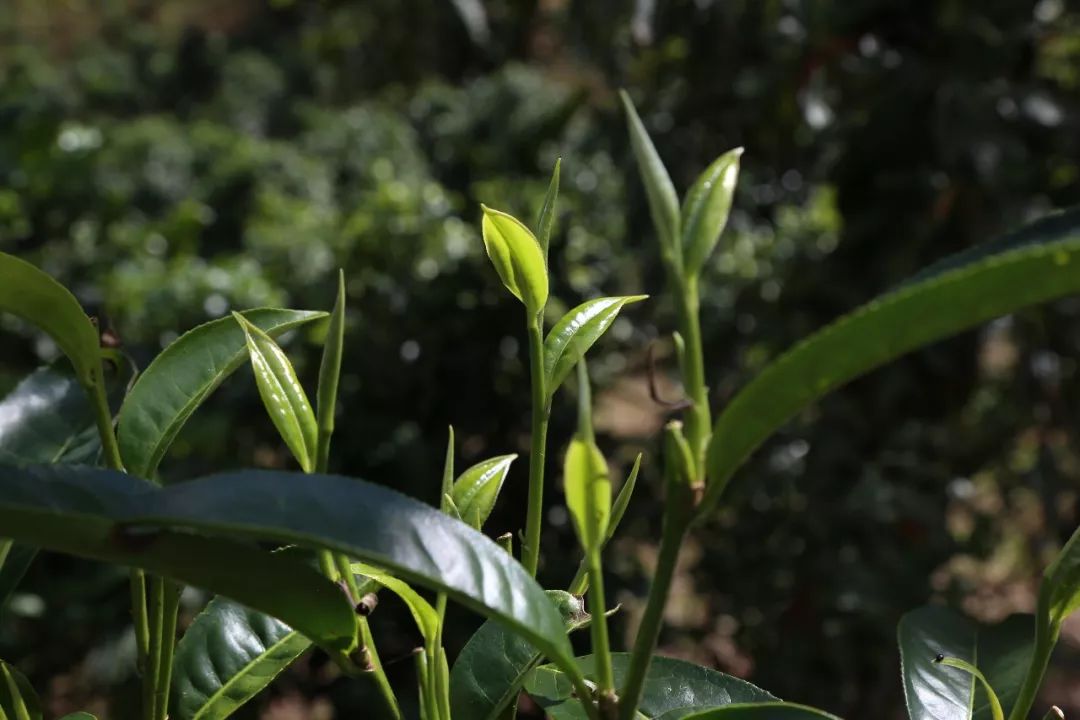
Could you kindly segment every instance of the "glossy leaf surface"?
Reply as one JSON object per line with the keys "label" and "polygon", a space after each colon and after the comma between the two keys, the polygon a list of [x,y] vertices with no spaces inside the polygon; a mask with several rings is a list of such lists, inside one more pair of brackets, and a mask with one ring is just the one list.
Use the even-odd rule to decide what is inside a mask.
{"label": "glossy leaf surface", "polygon": [[476,612],[504,621],[555,660],[569,661],[571,656],[562,623],[543,591],[518,563],[487,537],[425,504],[389,489],[353,478],[315,474],[302,477],[293,473],[254,470],[216,475],[172,486],[140,501],[138,524],[172,526],[237,538],[249,538],[332,549],[381,568],[406,581],[444,592]]}
{"label": "glossy leaf surface", "polygon": [[355,612],[338,587],[303,562],[284,555],[265,552],[250,544],[161,529],[159,523],[140,528],[126,524],[145,514],[147,505],[171,505],[168,493],[129,475],[109,470],[62,466],[22,468],[0,466],[0,527],[13,538],[27,544],[89,558],[139,567],[229,597],[289,623],[329,650],[347,652],[354,644],[357,628]]}
{"label": "glossy leaf surface", "polygon": [[818,709],[792,703],[773,702],[771,703],[743,703],[708,709],[677,710],[660,716],[658,720],[828,720],[840,720],[835,716]]}
{"label": "glossy leaf surface", "polygon": [[0,312],[12,313],[48,334],[72,363],[79,382],[87,387],[93,386],[100,374],[100,342],[97,330],[76,299],[67,289],[37,267],[14,256],[0,252]]}
{"label": "glossy leaf surface", "polygon": [[610,480],[606,461],[595,443],[575,437],[571,442],[565,457],[564,468],[564,480],[567,505],[580,542],[586,553],[599,552],[606,536],[611,512],[612,496]]}
{"label": "glossy leaf surface", "polygon": [[736,148],[719,157],[702,173],[688,192],[681,211],[682,240],[684,251],[684,271],[690,275],[698,274],[716,245],[729,217],[738,176],[742,148]]}
{"label": "glossy leaf surface", "polygon": [[41,720],[42,713],[38,696],[23,674],[13,666],[0,660],[0,715],[12,720]]}
{"label": "glossy leaf surface", "polygon": [[597,298],[584,302],[570,311],[557,322],[544,341],[545,386],[549,396],[553,395],[586,352],[610,326],[625,305],[647,299],[645,295]]}
{"label": "glossy leaf surface", "polygon": [[284,441],[305,472],[313,472],[318,446],[318,428],[313,409],[290,361],[283,351],[272,338],[260,330],[238,313],[234,313],[234,317],[244,330],[250,360],[259,392],[269,416]]}
{"label": "glossy leaf surface", "polygon": [[[198,407],[225,379],[248,359],[244,333],[233,318],[227,317],[204,324],[181,336],[158,355],[139,377],[121,408],[118,420],[118,441],[125,466],[131,474],[146,478],[152,477],[165,453],[180,430]],[[325,313],[277,309],[255,309],[242,313],[245,318],[272,337],[312,321],[326,317]]]}
{"label": "glossy leaf surface", "polygon": [[475,529],[480,530],[490,515],[512,463],[516,458],[517,454],[510,454],[489,459],[475,465],[463,472],[453,483],[450,494],[453,504],[462,520]]}
{"label": "glossy leaf surface", "polygon": [[937,606],[926,606],[905,614],[898,626],[898,640],[901,657],[901,671],[910,720],[967,720],[974,717],[987,720],[991,717],[986,695],[973,676],[962,670],[933,662],[939,654],[960,659],[976,665],[991,683],[1006,709],[1014,703],[1031,657],[1035,629],[1032,616],[1013,616],[997,626],[983,626],[953,610]]}
{"label": "glossy leaf surface", "polygon": [[285,623],[225,598],[217,597],[195,618],[178,643],[174,662],[171,716],[174,720],[220,720],[228,716],[262,690],[312,644],[308,639]]}
{"label": "glossy leaf surface", "polygon": [[[773,695],[743,680],[681,660],[654,656],[645,680],[639,713],[646,718],[657,718],[669,712],[689,707],[707,708],[735,703],[759,703],[777,700]],[[542,666],[529,673],[524,688],[554,720],[583,720],[586,716],[579,702],[572,695],[573,688],[563,673],[552,666]],[[631,663],[628,653],[613,653],[612,659],[615,687],[621,687]],[[594,679],[593,655],[577,659],[587,678]]]}
{"label": "glossy leaf surface", "polygon": [[533,316],[543,309],[548,297],[548,275],[544,253],[538,240],[524,224],[508,214],[483,207],[482,232],[485,248],[503,283],[523,303]]}
{"label": "glossy leaf surface", "polygon": [[94,410],[83,388],[71,374],[46,367],[36,370],[24,379],[6,396],[0,401],[0,462],[13,464],[88,463],[95,458],[100,448],[96,427]]}
{"label": "glossy leaf surface", "polygon": [[[520,636],[511,633],[498,623],[488,620],[474,634],[462,649],[453,666],[450,678],[450,697],[452,717],[471,718],[478,720],[495,720],[518,695],[527,673],[542,660],[542,654]],[[589,621],[581,598],[561,591],[547,591],[562,619],[568,632],[584,627]]]}
{"label": "glossy leaf surface", "polygon": [[713,507],[735,470],[769,436],[801,410],[836,387],[914,349],[1020,308],[1080,291],[1080,211],[1073,211],[1034,224],[994,244],[1007,249],[996,254],[965,253],[959,261],[947,260],[937,264],[937,274],[922,274],[920,278],[876,299],[807,338],[765,368],[733,398],[716,420],[708,455],[708,484],[704,509]]}
{"label": "glossy leaf surface", "polygon": [[620,89],[620,96],[628,124],[632,148],[644,186],[653,222],[658,234],[664,255],[677,267],[682,267],[682,250],[679,243],[680,211],[678,197],[670,177],[651,140],[628,94]]}

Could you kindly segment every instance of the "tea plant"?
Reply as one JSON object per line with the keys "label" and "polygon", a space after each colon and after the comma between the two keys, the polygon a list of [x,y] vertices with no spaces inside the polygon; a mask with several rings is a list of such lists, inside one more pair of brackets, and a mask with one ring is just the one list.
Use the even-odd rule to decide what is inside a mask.
{"label": "tea plant", "polygon": [[[370,632],[380,592],[396,595],[408,607],[423,641],[414,654],[421,720],[495,720],[514,717],[517,698],[525,691],[556,720],[716,719],[796,720],[833,717],[822,711],[781,700],[743,680],[654,654],[678,553],[687,533],[716,507],[735,471],[762,442],[795,414],[835,387],[911,350],[1007,312],[1079,291],[1080,212],[1059,214],[939,263],[806,339],[769,365],[712,420],[699,316],[701,272],[727,224],[742,151],[726,152],[706,169],[681,201],[628,96],[623,101],[677,316],[674,340],[685,392],[684,419],[667,423],[661,442],[665,496],[658,564],[633,649],[616,653],[608,635],[602,558],[635,489],[640,456],[616,496],[593,430],[586,354],[624,308],[645,296],[597,298],[580,304],[545,331],[549,241],[556,218],[560,166],[556,164],[546,200],[533,228],[504,212],[482,207],[484,247],[503,284],[523,304],[531,382],[532,422],[523,543],[516,555],[509,534],[492,541],[480,533],[516,458],[502,454],[457,473],[453,430],[449,434],[438,509],[363,480],[327,474],[345,329],[346,295],[342,277],[332,312],[254,309],[196,327],[171,344],[131,383],[125,356],[101,345],[98,330],[69,291],[23,260],[0,253],[0,308],[51,336],[73,369],[45,368],[31,375],[0,403],[0,582],[0,604],[11,593],[39,547],[128,566],[144,720],[227,718],[314,643],[347,672],[376,684],[387,717],[404,717]],[[1028,717],[1063,620],[1080,605],[1080,542],[1075,535],[1044,574],[1036,613],[986,628],[944,607],[917,608],[900,622],[899,637],[908,710],[912,719]],[[164,486],[157,471],[172,441],[213,390],[247,362],[271,421],[302,473],[245,469]],[[562,486],[582,553],[580,569],[567,590],[545,590],[537,584],[548,421],[553,397],[575,370],[579,426],[564,450]],[[326,340],[313,405],[276,337],[313,323],[326,323]],[[43,716],[35,692],[15,667],[0,662],[0,720],[35,720]],[[452,600],[488,618],[451,664],[442,642],[447,603]],[[178,597],[185,584],[217,594],[177,641]],[[592,654],[575,658],[567,635],[589,629]]]}

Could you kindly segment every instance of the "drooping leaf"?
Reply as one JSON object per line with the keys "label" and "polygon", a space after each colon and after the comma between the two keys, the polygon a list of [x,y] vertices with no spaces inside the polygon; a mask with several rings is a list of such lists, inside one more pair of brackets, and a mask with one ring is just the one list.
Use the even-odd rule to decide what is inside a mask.
{"label": "drooping leaf", "polygon": [[[14,539],[73,554],[136,565],[230,597],[285,621],[325,647],[341,649],[345,627],[355,630],[355,615],[341,592],[310,567],[231,541],[260,540],[337,551],[385,569],[403,580],[445,593],[477,612],[506,624],[559,664],[570,668],[572,655],[560,617],[538,585],[518,563],[487,537],[425,504],[388,489],[352,478],[254,470],[216,475],[159,489],[123,474],[105,470],[0,468],[0,524]],[[114,536],[117,522],[125,529],[119,540]],[[345,624],[336,611],[344,609],[350,620]],[[149,536],[149,543],[138,543],[142,532]],[[352,648],[353,632],[344,650]]]}
{"label": "drooping leaf", "polygon": [[898,626],[898,640],[901,656],[901,670],[909,716],[913,720],[989,720],[991,716],[987,696],[971,675],[962,670],[933,662],[938,655],[958,658],[975,665],[986,675],[1005,708],[1011,707],[1022,684],[1033,649],[1034,627],[1032,616],[1014,615],[999,625],[986,627],[950,609],[937,606],[926,606],[905,614]]}
{"label": "drooping leaf", "polygon": [[318,445],[318,429],[313,409],[289,359],[275,341],[238,313],[233,313],[234,318],[244,331],[249,355],[259,392],[269,416],[284,441],[305,472],[313,472]]}
{"label": "drooping leaf", "polygon": [[557,158],[552,175],[537,221],[537,238],[542,250],[546,262],[548,255],[551,235],[553,230],[556,217],[556,208],[560,182],[561,158]]}
{"label": "drooping leaf", "polygon": [[76,299],[65,287],[35,266],[12,255],[0,252],[0,312],[11,313],[32,324],[49,335],[71,362],[80,383],[85,387],[90,388],[98,381],[100,373],[100,342],[97,330]]}
{"label": "drooping leaf", "polygon": [[147,512],[144,506],[171,505],[167,493],[130,475],[110,470],[65,466],[23,468],[0,466],[0,528],[19,542],[61,552],[141,568],[229,597],[250,607],[286,621],[331,652],[346,653],[354,646],[358,623],[352,606],[338,587],[303,562],[281,554],[268,553],[247,542],[198,536],[180,527],[181,532],[162,528],[160,522],[134,526],[131,522]]}
{"label": "drooping leaf", "polygon": [[12,720],[41,720],[42,714],[37,694],[23,674],[10,664],[0,661],[0,715]]}
{"label": "drooping leaf", "polygon": [[708,484],[703,511],[714,506],[736,469],[761,443],[799,411],[838,386],[905,353],[995,317],[1080,290],[1080,210],[1029,225],[995,247],[1011,248],[995,255],[965,254],[966,264],[943,261],[937,274],[926,275],[882,296],[805,339],[764,369],[734,397],[717,419],[708,451]]}
{"label": "drooping leaf", "polygon": [[606,536],[611,512],[611,485],[606,461],[595,443],[575,437],[571,442],[566,454],[564,466],[564,479],[567,505],[581,544],[587,555],[600,549]]}
{"label": "drooping leaf", "polygon": [[223,720],[265,688],[279,673],[295,661],[311,644],[310,640],[285,623],[225,598],[217,597],[199,614],[185,632],[176,648],[170,717],[174,720]]}
{"label": "drooping leaf", "polygon": [[689,275],[697,275],[712,252],[728,220],[738,177],[742,148],[736,148],[719,157],[701,174],[689,191],[684,202],[681,213],[684,255],[684,270]]}
{"label": "drooping leaf", "polygon": [[[518,695],[527,673],[542,660],[542,654],[520,636],[510,633],[499,622],[487,621],[474,634],[462,649],[454,663],[450,677],[450,698],[452,717],[471,718],[478,720],[496,720]],[[546,591],[564,621],[567,632],[586,626],[589,618],[581,598],[561,591]]]}
{"label": "drooping leaf", "polygon": [[585,302],[571,310],[558,321],[549,333],[544,342],[545,387],[549,396],[553,395],[586,352],[610,326],[623,306],[646,299],[645,295],[597,298]]}
{"label": "drooping leaf", "polygon": [[814,708],[792,703],[773,702],[769,703],[743,703],[707,709],[681,709],[659,716],[658,720],[841,720],[835,716]]}
{"label": "drooping leaf", "polygon": [[538,240],[524,224],[508,214],[483,206],[482,233],[487,253],[507,289],[524,303],[529,313],[534,316],[542,310],[548,299],[548,274],[544,253]]}
{"label": "drooping leaf", "polygon": [[[130,473],[143,478],[152,478],[162,458],[180,430],[194,412],[222,381],[243,364],[248,357],[244,333],[232,317],[227,317],[204,324],[184,334],[158,355],[139,377],[121,408],[118,420],[118,441],[125,466]],[[317,319],[326,317],[326,313],[262,308],[243,312],[244,317],[272,337]]]}
{"label": "drooping leaf", "polygon": [[510,467],[518,455],[510,454],[489,459],[475,465],[463,472],[453,483],[450,496],[461,520],[478,530],[482,528],[493,508]]}
{"label": "drooping leaf", "polygon": [[[706,708],[737,703],[763,703],[777,700],[775,696],[743,680],[681,660],[662,657],[654,657],[645,680],[639,712],[646,718],[657,718],[669,712],[690,707]],[[555,720],[585,720],[586,716],[579,702],[573,695],[573,689],[565,675],[554,666],[546,665],[537,668],[528,674],[525,683],[525,691],[541,705],[546,713]],[[628,653],[612,653],[612,664],[615,686],[621,687],[631,664]],[[578,662],[588,679],[594,679],[593,655],[578,658]]]}
{"label": "drooping leaf", "polygon": [[645,190],[652,218],[665,258],[677,268],[682,267],[682,251],[679,240],[680,211],[678,197],[670,177],[634,107],[629,95],[620,89],[620,96],[627,119],[632,147]]}

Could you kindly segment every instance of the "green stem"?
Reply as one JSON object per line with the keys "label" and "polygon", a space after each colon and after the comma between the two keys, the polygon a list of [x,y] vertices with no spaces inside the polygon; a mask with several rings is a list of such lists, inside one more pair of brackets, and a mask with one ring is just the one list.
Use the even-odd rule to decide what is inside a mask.
{"label": "green stem", "polygon": [[657,563],[647,603],[632,652],[629,670],[620,695],[620,720],[633,720],[641,700],[643,685],[659,637],[666,601],[676,566],[678,554],[688,526],[679,513],[672,512],[672,503],[678,502],[676,498],[669,497]]}
{"label": "green stem", "polygon": [[607,611],[601,563],[600,551],[590,553],[589,564],[590,588],[588,594],[588,600],[592,617],[591,630],[592,650],[596,660],[596,670],[602,711],[606,700],[611,701],[614,690],[611,655],[606,613]]}
{"label": "green stem", "polygon": [[155,720],[167,720],[173,663],[175,652],[177,623],[182,585],[167,579],[163,581],[163,621],[159,631],[158,657],[156,664],[158,668],[158,676],[154,692],[155,698]]}
{"label": "green stem", "polygon": [[693,404],[688,410],[685,420],[686,426],[686,435],[694,457],[696,474],[695,480],[703,482],[705,459],[711,431],[711,415],[708,399],[708,389],[705,382],[703,347],[699,310],[700,304],[697,277],[692,277],[683,280],[673,279],[673,289],[676,299],[680,331],[685,342],[681,371],[686,395]]}
{"label": "green stem", "polygon": [[148,720],[156,720],[156,708],[157,688],[160,678],[162,656],[161,652],[162,640],[162,635],[161,631],[164,624],[165,608],[164,595],[164,581],[159,576],[151,576],[148,589],[149,613],[149,629],[150,639],[146,670],[144,674],[142,686],[143,694],[144,717]]}
{"label": "green stem", "polygon": [[395,695],[387,677],[376,649],[367,618],[361,617],[359,623],[362,642],[367,649],[369,661],[373,669],[373,676],[386,706],[395,720],[402,720],[402,714]]}
{"label": "green stem", "polygon": [[1040,591],[1036,613],[1036,622],[1035,645],[1028,670],[1009,715],[1009,720],[1025,720],[1029,714],[1041,684],[1053,650],[1057,642],[1060,631],[1060,623],[1054,622],[1050,619],[1044,592]]}
{"label": "green stem", "polygon": [[532,412],[531,441],[529,468],[528,504],[525,535],[525,546],[522,551],[522,560],[527,571],[535,578],[538,570],[543,503],[546,439],[550,408],[550,404],[545,387],[544,370],[543,340],[539,317],[531,317],[528,324]]}
{"label": "green stem", "polygon": [[[143,675],[144,689],[149,680],[147,676],[149,670],[150,636],[147,608],[146,576],[142,569],[132,568],[129,574],[133,624],[136,638],[137,668]],[[96,415],[96,422],[107,466],[115,470],[123,471],[123,464],[113,426],[111,414],[105,389],[103,369],[98,368],[91,393],[94,403]]]}

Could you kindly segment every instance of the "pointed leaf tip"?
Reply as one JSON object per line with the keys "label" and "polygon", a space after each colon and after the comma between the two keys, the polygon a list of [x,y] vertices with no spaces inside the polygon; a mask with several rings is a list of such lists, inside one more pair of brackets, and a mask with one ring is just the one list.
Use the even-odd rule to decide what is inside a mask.
{"label": "pointed leaf tip", "polygon": [[524,303],[529,313],[536,315],[544,308],[548,298],[548,275],[544,251],[536,237],[524,224],[509,214],[482,205],[482,234],[486,251],[500,278],[509,291]]}

